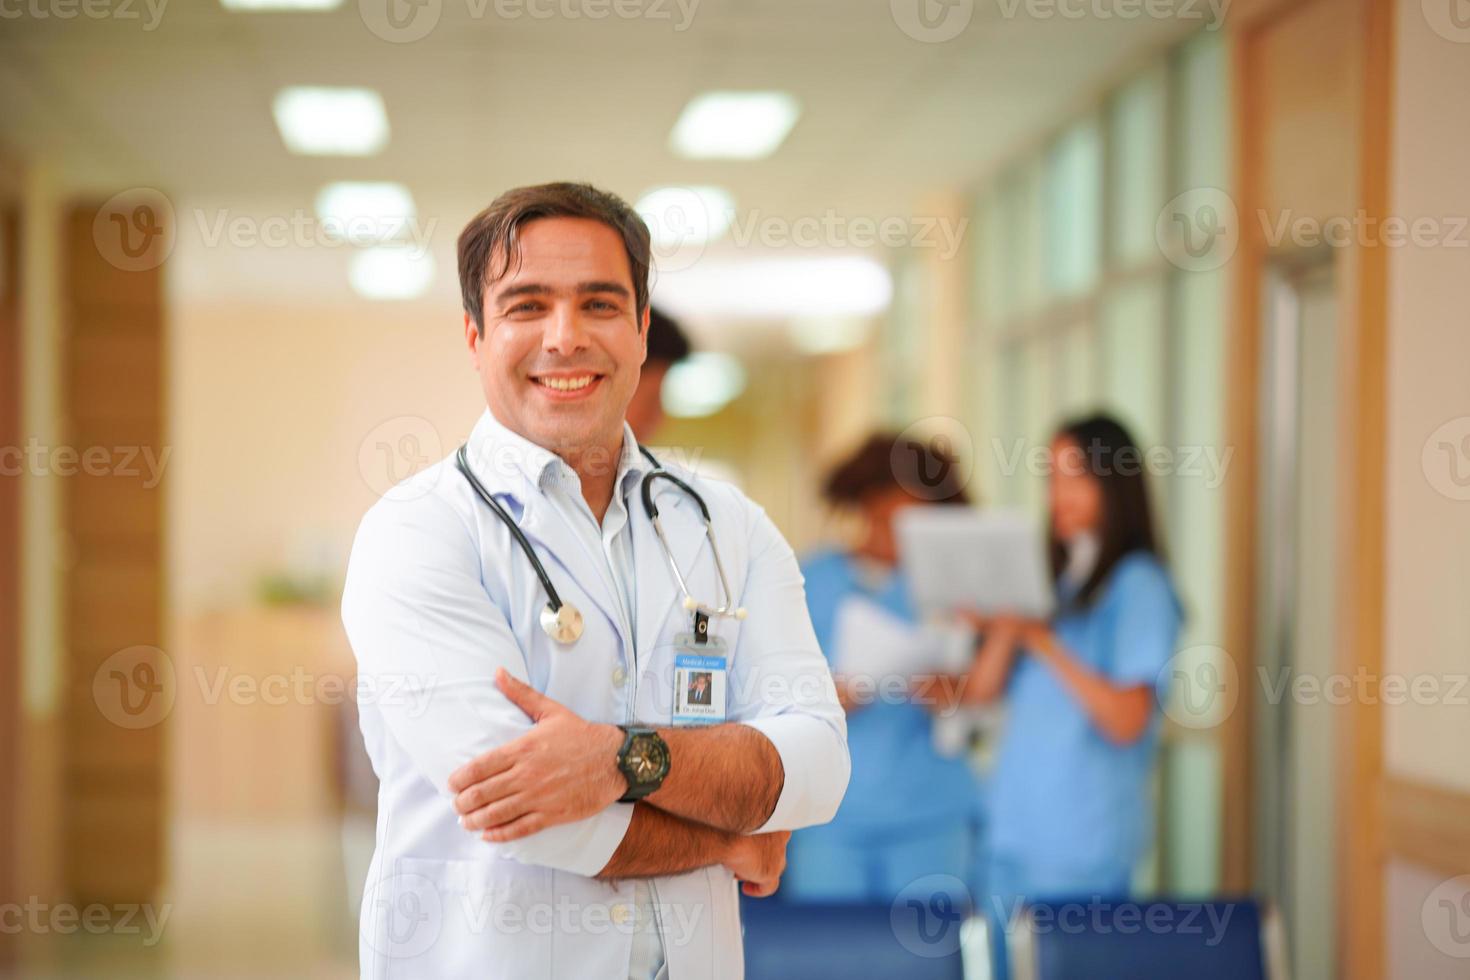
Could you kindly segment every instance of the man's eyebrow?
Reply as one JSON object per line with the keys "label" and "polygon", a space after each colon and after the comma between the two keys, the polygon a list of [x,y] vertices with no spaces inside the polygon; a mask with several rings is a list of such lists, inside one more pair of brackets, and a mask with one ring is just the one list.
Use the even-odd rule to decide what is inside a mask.
{"label": "man's eyebrow", "polygon": [[[508,286],[495,293],[495,301],[499,303],[515,297],[527,295],[550,295],[556,292],[551,286],[539,283],[522,283]],[[631,292],[627,287],[614,281],[593,280],[578,283],[575,290],[579,293],[608,293],[631,299]]]}
{"label": "man's eyebrow", "polygon": [[548,285],[533,283],[524,283],[506,287],[495,294],[496,301],[500,302],[520,295],[542,295],[551,293],[552,289]]}
{"label": "man's eyebrow", "polygon": [[579,293],[610,293],[629,298],[631,294],[628,288],[614,281],[589,281],[579,283],[577,287]]}

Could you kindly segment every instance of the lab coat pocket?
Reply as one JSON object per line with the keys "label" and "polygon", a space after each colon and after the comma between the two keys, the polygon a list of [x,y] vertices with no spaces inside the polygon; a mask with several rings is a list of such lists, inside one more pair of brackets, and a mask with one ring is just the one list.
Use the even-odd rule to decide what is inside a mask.
{"label": "lab coat pocket", "polygon": [[550,905],[550,871],[499,858],[471,861],[401,858],[394,862],[392,876],[381,884],[379,902],[388,902],[378,910],[378,952],[387,959],[388,969],[378,974],[390,978],[502,978],[518,980],[551,976],[550,932],[529,927],[533,909]]}

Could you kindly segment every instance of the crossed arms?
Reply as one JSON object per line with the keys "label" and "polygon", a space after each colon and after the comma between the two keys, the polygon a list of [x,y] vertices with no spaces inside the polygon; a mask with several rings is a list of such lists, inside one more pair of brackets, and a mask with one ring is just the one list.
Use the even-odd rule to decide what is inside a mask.
{"label": "crossed arms", "polygon": [[399,697],[379,699],[373,706],[413,767],[451,800],[468,830],[517,860],[600,877],[656,876],[722,863],[743,879],[752,895],[773,890],[783,860],[786,831],[830,820],[845,790],[849,769],[842,712],[807,616],[801,577],[788,545],[755,507],[745,537],[751,551],[743,601],[756,613],[745,623],[731,659],[731,723],[697,729],[659,729],[670,749],[671,771],[660,789],[635,806],[616,802],[627,787],[614,762],[622,736],[615,726],[591,722],[524,684],[525,664],[509,624],[483,582],[478,546],[465,517],[435,493],[419,500],[371,510],[357,533],[344,592],[343,617],[364,680],[398,683]]}

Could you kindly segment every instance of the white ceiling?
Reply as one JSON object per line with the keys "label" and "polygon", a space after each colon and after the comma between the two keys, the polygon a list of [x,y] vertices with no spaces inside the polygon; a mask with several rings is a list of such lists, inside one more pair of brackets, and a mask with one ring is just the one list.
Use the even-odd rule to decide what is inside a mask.
{"label": "white ceiling", "polygon": [[[876,218],[906,214],[927,194],[967,184],[1052,128],[1109,81],[1198,25],[1158,19],[1027,18],[1025,0],[976,0],[968,26],[947,43],[921,43],[900,30],[892,10],[907,0],[696,0],[686,29],[676,0],[618,0],[667,13],[669,19],[506,18],[496,9],[588,9],[589,0],[424,0],[439,16],[426,38],[390,44],[365,23],[384,0],[352,0],[327,13],[243,13],[224,11],[215,0],[168,0],[153,30],[145,0],[85,0],[96,10],[125,8],[139,17],[0,19],[0,142],[11,156],[45,165],[63,188],[107,192],[138,185],[162,188],[180,210],[180,247],[206,264],[189,273],[201,288],[254,291],[306,270],[321,287],[320,257],[271,254],[243,264],[219,249],[191,252],[189,227],[220,210],[257,217],[306,211],[322,183],[343,179],[400,180],[412,188],[422,222],[435,221],[434,250],[441,260],[438,290],[453,296],[453,239],[466,219],[506,186],[562,178],[589,179],[632,198],[656,183],[720,184],[734,192],[740,211],[794,217],[828,213]],[[685,161],[668,152],[666,136],[690,96],[710,88],[775,88],[795,93],[804,112],[785,144],[770,158],[753,162]],[[372,159],[293,157],[282,146],[269,111],[273,93],[288,84],[365,85],[382,91],[393,131],[388,149]],[[55,11],[69,0],[24,0],[25,8]]]}

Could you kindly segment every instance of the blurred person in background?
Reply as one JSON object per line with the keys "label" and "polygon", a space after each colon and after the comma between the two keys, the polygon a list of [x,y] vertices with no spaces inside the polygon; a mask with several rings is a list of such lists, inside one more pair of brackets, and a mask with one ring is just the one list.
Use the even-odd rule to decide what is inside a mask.
{"label": "blurred person in background", "polygon": [[1126,897],[1134,865],[1147,853],[1152,835],[1149,786],[1158,740],[1158,686],[1181,627],[1181,607],[1156,534],[1143,472],[1143,453],[1122,424],[1101,414],[1064,425],[1051,442],[1049,551],[1058,609],[1051,623],[1000,616],[974,619],[983,637],[963,695],[966,702],[983,704],[1003,698],[1007,711],[996,764],[987,782],[987,912],[997,977],[1007,977],[1004,925],[1023,899],[1070,896]]}
{"label": "blurred person in background", "polygon": [[679,323],[658,309],[651,307],[647,339],[647,357],[643,365],[639,382],[627,410],[626,419],[640,443],[646,444],[663,423],[662,384],[670,368],[690,355],[692,347]]}
{"label": "blurred person in background", "polygon": [[[852,679],[837,675],[838,697],[847,713],[852,775],[845,799],[831,824],[794,833],[789,848],[788,868],[780,894],[785,901],[890,903],[906,885],[927,874],[946,873],[964,881],[973,867],[977,833],[978,784],[966,758],[935,749],[935,716],[950,706],[932,690],[932,681],[917,677],[908,681],[908,698],[894,701],[883,684],[856,689]],[[918,623],[906,580],[901,571],[893,521],[905,507],[967,505],[957,460],[932,444],[922,453],[895,453],[897,433],[874,434],[828,474],[822,494],[833,507],[855,512],[864,525],[855,547],[814,552],[802,562],[808,605],[822,651],[831,663],[837,655],[837,622],[845,603],[865,599],[906,624]],[[931,474],[944,474],[936,485]]]}

